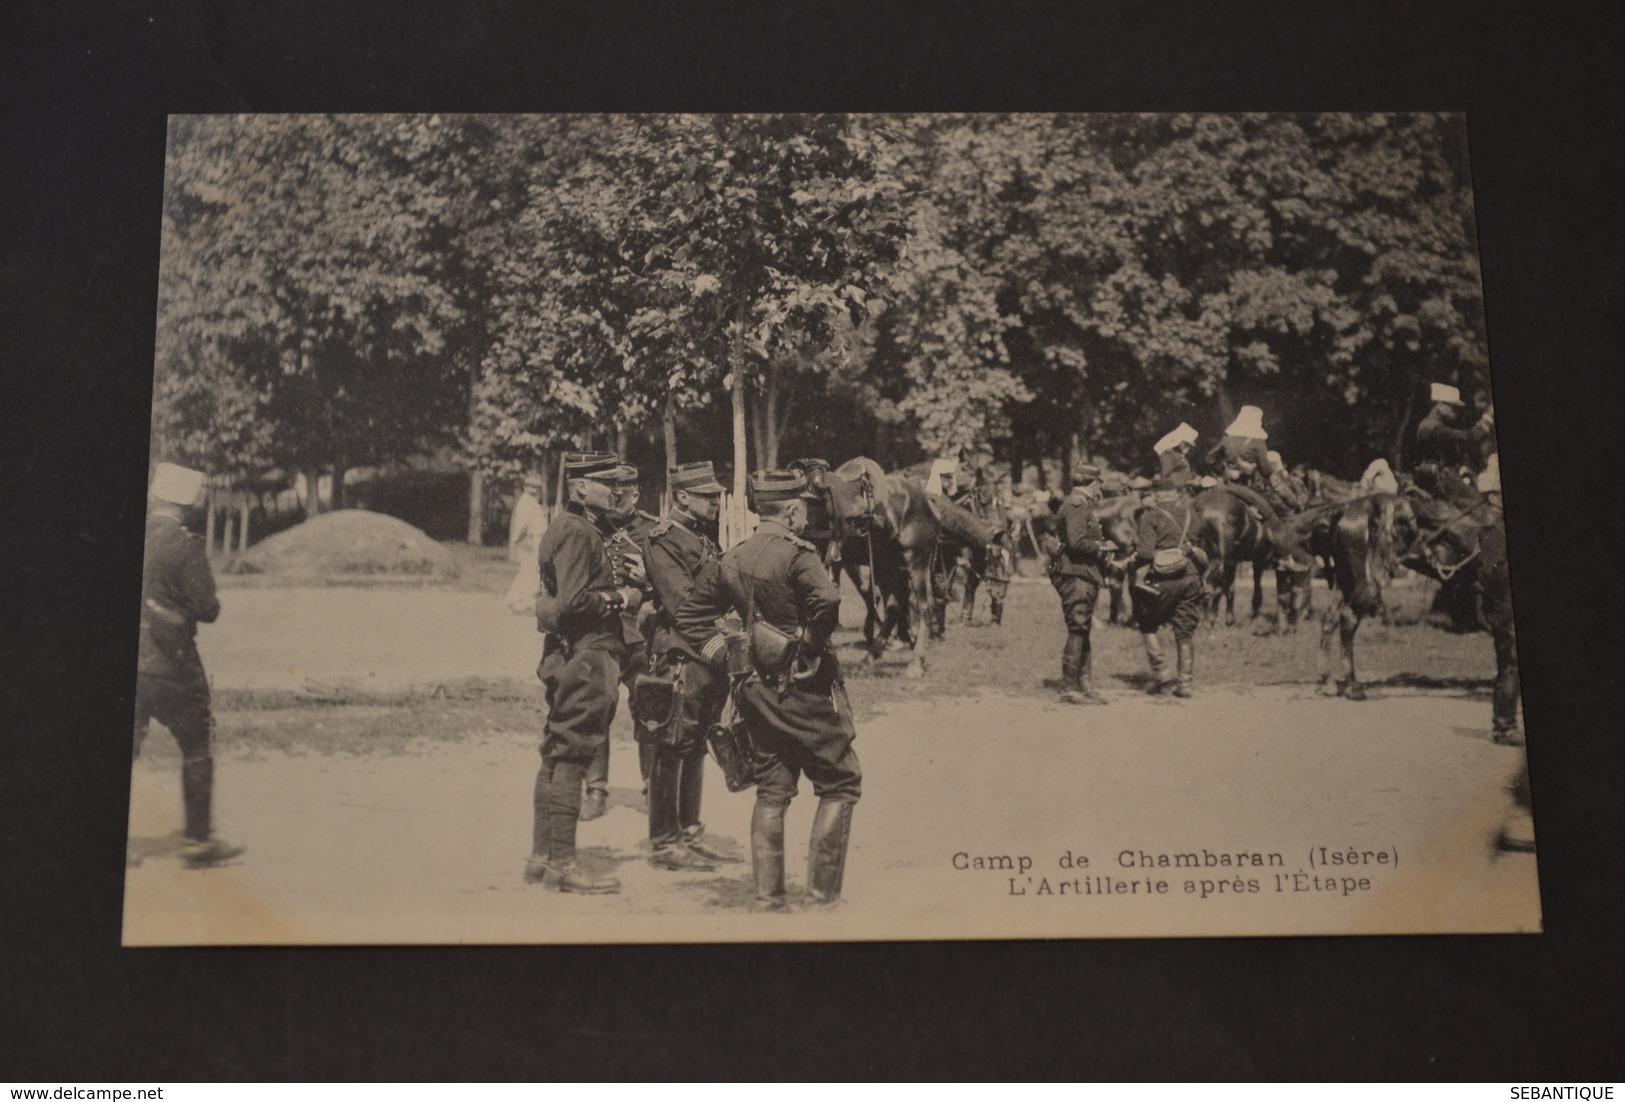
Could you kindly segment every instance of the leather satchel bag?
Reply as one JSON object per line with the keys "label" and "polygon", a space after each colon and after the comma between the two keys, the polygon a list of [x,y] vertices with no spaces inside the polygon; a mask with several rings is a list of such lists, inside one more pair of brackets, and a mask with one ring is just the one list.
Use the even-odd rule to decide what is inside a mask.
{"label": "leather satchel bag", "polygon": [[706,734],[707,747],[723,774],[728,791],[735,793],[749,789],[756,784],[755,749],[747,726],[735,711],[728,721],[711,725]]}

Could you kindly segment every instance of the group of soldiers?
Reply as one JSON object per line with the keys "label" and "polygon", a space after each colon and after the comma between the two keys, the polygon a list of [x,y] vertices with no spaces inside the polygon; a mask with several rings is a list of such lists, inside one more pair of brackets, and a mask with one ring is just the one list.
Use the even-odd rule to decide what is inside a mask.
{"label": "group of soldiers", "polygon": [[[665,871],[707,871],[742,858],[705,838],[700,806],[707,745],[730,767],[729,788],[756,787],[749,848],[756,909],[788,910],[783,817],[804,775],[818,800],[809,843],[806,902],[825,907],[840,898],[852,817],[862,782],[851,709],[830,639],[839,619],[840,594],[815,545],[802,538],[816,493],[802,470],[756,472],[749,480],[750,506],[761,520],[752,536],[724,553],[717,544],[723,490],[709,462],[686,463],[669,471],[670,507],[659,519],[638,509],[638,471],[613,453],[577,452],[562,459],[568,498],[561,513],[535,536],[535,615],[544,640],[538,671],[548,705],[533,796],[533,838],[523,880],[578,894],[616,893],[620,882],[584,868],[577,858],[577,823],[601,817],[607,808],[609,735],[622,684],[628,689],[647,800],[650,862]],[[181,747],[186,865],[200,869],[231,861],[244,851],[212,831],[212,720],[209,691],[195,642],[196,623],[214,621],[220,609],[203,544],[186,526],[205,489],[203,473],[162,462],[150,488],[133,749],[138,755],[150,719],[162,721]],[[1206,554],[1197,541],[1194,495],[1215,479],[1198,477],[1190,458],[1200,435],[1183,422],[1154,445],[1159,468],[1137,520],[1132,556],[1134,619],[1143,637],[1154,692],[1191,696]],[[1040,542],[1066,625],[1060,700],[1074,704],[1104,704],[1093,678],[1090,632],[1108,561],[1131,552],[1104,537],[1096,509],[1104,493],[1101,468],[1080,463]],[[1480,575],[1504,582],[1506,559],[1492,413],[1484,401],[1475,424],[1459,424],[1463,404],[1455,387],[1434,383],[1432,408],[1417,432],[1417,481],[1446,500],[1475,489],[1489,508],[1481,544]],[[1269,448],[1259,407],[1246,406],[1207,456],[1225,479],[1284,512],[1302,507],[1304,490]],[[1482,585],[1498,666],[1494,697],[1495,741],[1520,744],[1516,650],[1508,588]],[[985,478],[961,486],[955,464],[946,460],[932,468],[930,488],[982,516],[994,502]],[[1008,538],[1000,525],[980,572],[998,624],[1013,562]],[[934,571],[934,634],[940,634],[948,601]],[[1373,464],[1361,488],[1387,491],[1392,473]],[[1171,626],[1177,650],[1171,670],[1157,634]],[[964,616],[968,619],[976,588],[967,581]]]}
{"label": "group of soldiers", "polygon": [[838,622],[840,595],[814,546],[802,538],[812,494],[802,471],[756,472],[749,480],[750,504],[761,520],[752,537],[723,554],[715,539],[723,489],[709,461],[684,464],[669,471],[670,509],[658,519],[636,509],[638,471],[611,453],[567,453],[562,467],[569,499],[538,544],[537,621],[545,637],[539,672],[548,704],[535,789],[532,850],[523,878],[567,892],[597,894],[619,892],[619,880],[585,870],[576,858],[577,823],[602,813],[608,742],[621,684],[627,683],[647,795],[650,862],[665,871],[707,871],[739,857],[706,841],[700,813],[707,740],[729,740],[740,786],[756,787],[750,845],[755,909],[782,912],[791,906],[785,879],[784,816],[804,775],[819,801],[809,842],[806,903],[824,907],[840,899],[853,809],[861,794],[861,769],[853,745],[856,734],[831,636]]}
{"label": "group of soldiers", "polygon": [[[1183,422],[1154,444],[1159,473],[1144,486],[1150,495],[1138,513],[1132,559],[1134,620],[1141,631],[1155,693],[1186,697],[1193,693],[1196,630],[1201,618],[1207,553],[1198,542],[1194,495],[1223,482],[1246,500],[1279,516],[1299,512],[1309,503],[1309,489],[1268,446],[1260,407],[1246,405],[1204,457],[1216,475],[1200,476],[1190,461],[1200,434]],[[1487,394],[1480,394],[1472,421],[1465,420],[1466,405],[1455,385],[1432,383],[1429,410],[1417,428],[1412,477],[1422,492],[1472,511],[1480,523],[1477,586],[1484,623],[1495,641],[1494,740],[1503,744],[1522,744],[1517,715],[1519,690],[1493,414]],[[1073,489],[1057,508],[1043,540],[1049,576],[1060,597],[1067,635],[1062,657],[1061,701],[1089,705],[1106,703],[1093,681],[1090,636],[1095,606],[1110,560],[1126,551],[1104,537],[1096,511],[1105,491],[1100,467],[1082,462],[1072,472]],[[1384,459],[1368,466],[1357,492],[1399,492],[1400,484]],[[1157,632],[1171,626],[1176,644],[1176,664],[1171,676]],[[1308,570],[1308,564],[1287,561],[1288,569]]]}

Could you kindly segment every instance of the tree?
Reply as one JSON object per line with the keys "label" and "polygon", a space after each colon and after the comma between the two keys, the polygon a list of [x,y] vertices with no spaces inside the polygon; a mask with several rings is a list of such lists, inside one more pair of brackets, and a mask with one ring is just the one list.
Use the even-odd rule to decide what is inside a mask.
{"label": "tree", "polygon": [[903,183],[895,177],[886,136],[852,117],[830,116],[721,116],[583,117],[560,121],[548,162],[538,166],[514,230],[516,247],[506,268],[501,320],[503,368],[519,373],[500,386],[535,397],[505,430],[511,440],[530,432],[529,444],[630,430],[649,430],[726,392],[733,410],[734,490],[742,496],[747,469],[746,429],[753,383],[758,461],[769,461],[787,411],[791,377],[829,369],[827,352],[844,322],[861,317],[868,297],[883,283],[906,231]]}
{"label": "tree", "polygon": [[[159,389],[183,389],[224,371],[272,426],[262,442],[279,465],[304,470],[313,489],[319,469],[333,473],[335,505],[342,503],[343,472],[350,466],[383,462],[447,441],[466,404],[466,380],[445,357],[447,331],[460,318],[457,304],[445,285],[442,223],[457,181],[446,169],[439,119],[420,117],[242,116],[178,118],[172,129],[166,177],[163,344],[183,354],[160,367]],[[163,378],[169,370],[199,376],[185,385]]]}

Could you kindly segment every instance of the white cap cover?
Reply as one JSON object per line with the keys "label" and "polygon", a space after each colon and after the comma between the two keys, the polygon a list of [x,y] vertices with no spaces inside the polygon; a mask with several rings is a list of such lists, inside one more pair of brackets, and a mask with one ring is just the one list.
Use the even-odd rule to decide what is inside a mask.
{"label": "white cap cover", "polygon": [[1441,402],[1458,405],[1463,404],[1458,387],[1436,382],[1431,384],[1430,391],[1430,397],[1432,402]]}
{"label": "white cap cover", "polygon": [[1476,488],[1481,493],[1501,492],[1501,483],[1499,471],[1498,453],[1490,456],[1485,468],[1478,476],[1476,482]]}
{"label": "white cap cover", "polygon": [[1241,408],[1237,417],[1226,430],[1226,435],[1252,439],[1267,439],[1267,433],[1262,426],[1262,411],[1260,407],[1247,405]]}
{"label": "white cap cover", "polygon": [[1198,438],[1198,432],[1187,423],[1181,422],[1179,426],[1158,440],[1154,447],[1154,453],[1160,456],[1174,447],[1187,443],[1194,444]]}
{"label": "white cap cover", "polygon": [[198,502],[206,477],[202,472],[170,463],[164,462],[156,466],[149,493],[159,500],[182,506],[190,506]]}

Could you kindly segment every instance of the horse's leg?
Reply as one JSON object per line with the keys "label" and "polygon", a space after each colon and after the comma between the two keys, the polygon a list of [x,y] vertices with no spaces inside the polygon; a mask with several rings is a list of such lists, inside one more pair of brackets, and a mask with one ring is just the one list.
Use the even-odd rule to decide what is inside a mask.
{"label": "horse's leg", "polygon": [[845,569],[853,584],[865,601],[864,638],[867,660],[871,662],[880,655],[876,640],[876,634],[879,623],[875,607],[873,581],[875,573],[871,565],[870,569],[870,585],[865,587],[858,572],[859,568],[856,563],[846,562]]}
{"label": "horse's leg", "polygon": [[973,551],[969,553],[965,569],[963,598],[960,617],[961,622],[968,625],[973,621],[975,602],[983,573],[987,566],[985,550],[980,553]]}
{"label": "horse's leg", "polygon": [[[1253,560],[1251,564],[1252,582],[1252,591],[1250,615],[1250,619],[1256,620],[1262,615],[1263,597],[1262,581],[1267,569],[1263,565],[1262,558]],[[1279,602],[1279,590],[1276,598]]]}
{"label": "horse's leg", "polygon": [[[904,621],[910,624],[912,656],[905,673],[906,678],[921,678],[925,670],[924,641],[931,634],[930,625],[934,612],[932,604],[932,550],[905,552],[909,576],[909,584],[906,594],[907,606],[903,614]],[[926,631],[919,631],[916,619],[925,621]]]}
{"label": "horse's leg", "polygon": [[1221,578],[1225,610],[1225,626],[1234,626],[1236,622],[1234,610],[1236,576],[1239,564],[1233,561],[1227,561]]}
{"label": "horse's leg", "polygon": [[1319,660],[1319,668],[1321,676],[1319,691],[1324,695],[1333,696],[1337,695],[1337,679],[1332,652],[1332,638],[1340,621],[1340,616],[1345,600],[1341,591],[1335,591],[1330,604],[1322,615]]}

